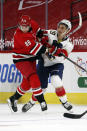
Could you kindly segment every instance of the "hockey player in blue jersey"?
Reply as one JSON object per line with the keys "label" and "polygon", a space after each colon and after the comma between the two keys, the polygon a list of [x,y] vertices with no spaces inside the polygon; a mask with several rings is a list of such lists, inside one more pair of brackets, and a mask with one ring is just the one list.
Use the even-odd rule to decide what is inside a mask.
{"label": "hockey player in blue jersey", "polygon": [[[48,78],[50,73],[51,79],[51,83],[55,89],[55,92],[64,108],[70,111],[72,109],[72,105],[68,102],[65,89],[64,88],[62,80],[63,73],[64,67],[64,60],[65,60],[63,56],[60,54],[62,53],[68,57],[68,56],[71,52],[73,48],[73,45],[69,38],[66,37],[68,33],[71,29],[71,22],[65,19],[61,21],[60,21],[57,26],[57,30],[47,30],[48,38],[48,43],[49,41],[50,45],[53,45],[52,48],[48,49],[46,53],[41,56],[43,57],[39,60],[37,68],[37,72],[40,79],[41,85],[41,86],[43,90],[47,88],[48,84]],[[36,101],[37,101],[35,97],[32,94],[32,97],[28,103],[23,106],[22,110],[23,112],[27,112],[32,106],[33,108],[33,104],[34,106]]]}

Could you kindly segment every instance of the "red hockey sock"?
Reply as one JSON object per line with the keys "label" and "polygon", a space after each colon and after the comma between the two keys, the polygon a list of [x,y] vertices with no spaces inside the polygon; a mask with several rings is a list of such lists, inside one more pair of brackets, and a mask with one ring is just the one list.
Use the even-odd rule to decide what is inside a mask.
{"label": "red hockey sock", "polygon": [[[41,103],[45,101],[44,99],[43,92],[41,88],[40,82],[39,78],[37,74],[32,74],[29,79],[30,79],[30,83],[32,88],[33,94],[34,97],[33,98],[35,97],[38,102]],[[35,100],[36,99],[34,99],[34,100]]]}
{"label": "red hockey sock", "polygon": [[37,100],[32,93],[32,99],[33,101],[37,101]]}
{"label": "red hockey sock", "polygon": [[38,75],[36,74],[32,74],[34,75],[31,75],[29,79],[30,79],[30,83],[32,88],[33,94],[35,96],[41,95],[43,92],[40,85],[40,81]]}
{"label": "red hockey sock", "polygon": [[21,95],[24,95],[25,93],[20,86],[17,88],[17,92]]}
{"label": "red hockey sock", "polygon": [[66,93],[64,87],[60,87],[62,88],[56,88],[56,95],[59,97],[64,96]]}

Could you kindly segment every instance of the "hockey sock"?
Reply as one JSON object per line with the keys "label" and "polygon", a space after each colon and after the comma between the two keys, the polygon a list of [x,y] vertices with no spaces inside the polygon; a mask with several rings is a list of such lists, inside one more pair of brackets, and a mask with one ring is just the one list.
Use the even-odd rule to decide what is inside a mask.
{"label": "hockey sock", "polygon": [[[32,89],[34,97],[33,98],[35,97],[39,103],[41,103],[45,101],[44,99],[43,92],[40,86],[40,82],[39,78],[37,74],[33,74],[32,76],[31,74],[30,81],[30,82]],[[35,99],[34,98],[34,100],[35,100]]]}
{"label": "hockey sock", "polygon": [[66,93],[64,87],[60,87],[62,88],[56,88],[56,94],[59,98],[62,103],[64,103],[68,100],[67,99]]}
{"label": "hockey sock", "polygon": [[32,93],[32,98],[30,100],[31,103],[34,104],[35,104],[36,101],[37,103],[37,99],[35,98],[33,94]]}
{"label": "hockey sock", "polygon": [[40,103],[45,102],[45,100],[43,94],[39,95],[35,96],[35,97],[38,101]]}
{"label": "hockey sock", "polygon": [[[33,94],[32,93],[32,98],[30,100],[31,103],[34,104],[35,104],[36,101],[37,103],[37,100]],[[43,95],[46,91],[46,89],[42,89],[43,91]]]}
{"label": "hockey sock", "polygon": [[37,101],[37,100],[33,94],[32,95],[32,99],[33,101]]}
{"label": "hockey sock", "polygon": [[56,95],[59,97],[64,96],[66,93],[64,88],[62,87],[58,88],[56,88]]}
{"label": "hockey sock", "polygon": [[66,95],[59,97],[60,101],[60,102],[65,103],[67,102],[67,96]]}
{"label": "hockey sock", "polygon": [[45,94],[46,90],[46,88],[44,88],[43,90],[42,88],[43,94]]}
{"label": "hockey sock", "polygon": [[23,95],[21,95],[16,91],[14,95],[10,97],[13,98],[16,100],[17,100]]}
{"label": "hockey sock", "polygon": [[35,89],[32,89],[34,97],[33,98],[35,101],[34,96],[36,98],[39,103],[41,103],[45,101],[44,99],[43,92],[41,88],[42,87],[39,87]]}

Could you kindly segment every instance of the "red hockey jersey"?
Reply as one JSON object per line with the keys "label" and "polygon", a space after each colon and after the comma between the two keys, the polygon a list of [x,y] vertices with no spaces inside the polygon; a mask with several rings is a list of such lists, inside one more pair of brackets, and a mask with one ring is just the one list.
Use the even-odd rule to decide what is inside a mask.
{"label": "red hockey jersey", "polygon": [[31,59],[31,60],[37,56],[40,51],[43,47],[44,46],[40,43],[36,41],[36,33],[39,28],[38,24],[36,23],[34,22],[36,21],[31,20],[31,24],[32,30],[30,32],[24,33],[18,28],[15,33],[14,36],[14,41],[13,56],[13,61],[16,62],[22,61],[24,60]]}

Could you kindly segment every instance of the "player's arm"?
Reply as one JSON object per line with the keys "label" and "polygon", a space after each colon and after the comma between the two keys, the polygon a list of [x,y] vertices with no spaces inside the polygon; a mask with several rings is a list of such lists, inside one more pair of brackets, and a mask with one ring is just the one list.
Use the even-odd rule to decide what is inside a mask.
{"label": "player's arm", "polygon": [[58,43],[57,38],[57,31],[55,30],[45,30],[43,33],[43,35],[41,39],[41,43],[48,47],[53,47],[54,46],[58,48],[62,48],[62,44],[60,43]]}
{"label": "player's arm", "polygon": [[45,35],[43,34],[47,32],[45,32],[46,30],[41,29],[36,21],[32,20],[31,21],[31,25],[34,32],[36,33],[36,37],[39,38],[41,38]]}
{"label": "player's arm", "polygon": [[[45,52],[46,48],[46,47],[39,42],[36,42],[36,41],[31,34],[29,38],[29,36],[27,37],[20,37],[20,39],[17,39],[17,43],[19,43],[20,47],[20,49],[18,49],[18,46],[15,46],[15,48],[13,48],[13,52],[16,53],[21,54],[25,54],[29,55],[27,54],[34,56],[39,55]],[[14,43],[16,43],[15,41]]]}
{"label": "player's arm", "polygon": [[28,54],[35,56],[40,55],[46,51],[46,47],[39,42],[34,41],[36,40],[30,39],[28,39],[24,41],[24,45],[25,49],[30,53]]}
{"label": "player's arm", "polygon": [[67,39],[69,40],[64,41],[65,46],[64,49],[66,49],[66,50],[69,55],[72,51],[74,47],[74,45],[71,40]]}
{"label": "player's arm", "polygon": [[66,49],[58,48],[52,47],[50,51],[51,54],[55,56],[62,56],[62,52],[65,56],[68,56],[68,53]]}
{"label": "player's arm", "polygon": [[56,31],[57,30],[44,30],[40,29],[38,32],[37,37],[38,37],[40,42],[42,42],[40,43],[46,46],[46,47],[50,47],[55,46],[54,43],[56,43],[55,37]]}
{"label": "player's arm", "polygon": [[34,33],[35,31],[36,35],[37,33],[40,28],[37,22],[33,20],[31,20],[31,26]]}
{"label": "player's arm", "polygon": [[59,48],[58,48],[54,46],[52,48],[50,52],[51,54],[52,52],[52,55],[58,56],[62,56],[62,54],[63,54],[68,57],[68,56],[73,49],[73,45],[72,42],[65,40],[67,41],[60,42],[65,45],[63,46],[65,47]]}
{"label": "player's arm", "polygon": [[32,46],[29,50],[29,53],[32,55],[37,56],[42,54],[45,53],[46,49],[46,47],[39,42],[34,42],[33,40],[34,47],[33,45],[33,49]]}

